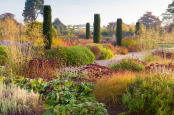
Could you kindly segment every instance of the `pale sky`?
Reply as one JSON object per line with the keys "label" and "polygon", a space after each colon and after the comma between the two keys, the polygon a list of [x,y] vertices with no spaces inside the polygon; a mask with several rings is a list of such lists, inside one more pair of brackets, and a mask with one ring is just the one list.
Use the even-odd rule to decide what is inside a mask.
{"label": "pale sky", "polygon": [[[54,18],[58,18],[66,25],[71,25],[84,24],[89,21],[92,25],[94,20],[94,15],[95,13],[99,13],[101,17],[101,25],[106,25],[110,22],[115,22],[118,18],[122,18],[123,22],[127,24],[131,24],[133,23],[135,24],[138,19],[147,11],[151,11],[153,15],[159,16],[166,11],[166,9],[168,6],[168,4],[172,3],[173,0],[45,0],[45,5],[51,5],[52,11],[52,20],[56,19]],[[22,12],[23,12],[25,4],[25,0],[0,0],[0,14],[6,13],[7,12],[15,14],[16,18],[19,22],[23,22]],[[42,22],[44,20],[43,19],[40,15],[37,20]]]}

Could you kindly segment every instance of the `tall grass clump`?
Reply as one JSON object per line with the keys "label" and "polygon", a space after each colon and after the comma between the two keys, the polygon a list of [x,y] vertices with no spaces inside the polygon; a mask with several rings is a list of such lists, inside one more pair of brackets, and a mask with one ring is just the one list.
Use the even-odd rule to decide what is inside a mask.
{"label": "tall grass clump", "polygon": [[104,77],[97,81],[97,84],[95,85],[94,94],[97,100],[98,101],[104,103],[109,106],[114,106],[121,105],[122,101],[122,97],[123,93],[127,92],[126,91],[126,88],[128,83],[133,81],[136,75],[137,74],[135,74],[131,72],[126,71],[124,72],[114,73],[114,74]]}
{"label": "tall grass clump", "polygon": [[5,85],[1,82],[0,85],[0,99],[1,97],[0,104],[0,112],[1,114],[12,115],[27,115],[36,114],[41,115],[44,111],[43,105],[39,105],[42,104],[39,102],[41,102],[39,98],[39,94],[36,93],[36,95],[32,90],[29,94],[28,91],[24,89],[19,89],[21,88],[14,85],[7,86]]}
{"label": "tall grass clump", "polygon": [[[8,19],[3,20],[0,21],[1,25],[1,29],[3,30],[0,37],[3,37],[0,39],[4,39],[0,42],[2,48],[3,47],[7,47],[9,48],[5,48],[3,52],[7,52],[2,54],[1,55],[2,59],[5,55],[5,60],[8,60],[4,63],[6,63],[6,68],[14,74],[12,75],[21,75],[25,73],[25,68],[26,62],[33,58],[36,53],[35,54],[36,50],[37,49],[33,49],[33,47],[29,41],[23,41],[25,35],[20,31],[24,31],[19,29],[20,27],[20,25],[22,29],[23,27],[23,26],[14,22],[14,20],[10,19],[6,18]],[[38,51],[37,54],[38,56]]]}

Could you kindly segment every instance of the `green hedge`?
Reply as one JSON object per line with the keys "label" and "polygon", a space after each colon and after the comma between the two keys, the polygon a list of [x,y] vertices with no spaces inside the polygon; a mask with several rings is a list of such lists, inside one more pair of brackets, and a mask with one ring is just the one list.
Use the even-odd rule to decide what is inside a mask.
{"label": "green hedge", "polygon": [[87,48],[81,46],[67,47],[63,46],[59,46],[59,47],[48,50],[47,51],[45,57],[45,58],[50,59],[58,60],[61,66],[62,65],[70,65],[74,66],[83,65],[89,64],[94,62],[95,57],[93,53]]}
{"label": "green hedge", "polygon": [[113,52],[107,47],[104,47],[103,45],[95,43],[91,43],[87,45],[88,48],[92,46],[98,46],[101,52],[101,57],[100,58],[101,60],[108,59],[112,59],[114,56]]}

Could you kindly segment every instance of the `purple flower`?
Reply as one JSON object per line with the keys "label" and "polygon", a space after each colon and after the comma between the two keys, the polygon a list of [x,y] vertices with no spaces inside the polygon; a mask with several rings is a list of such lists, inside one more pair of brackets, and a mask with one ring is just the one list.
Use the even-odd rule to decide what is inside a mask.
{"label": "purple flower", "polygon": [[136,65],[135,68],[136,70]]}
{"label": "purple flower", "polygon": [[133,88],[133,86],[130,87]]}
{"label": "purple flower", "polygon": [[137,94],[142,94],[140,92]]}
{"label": "purple flower", "polygon": [[133,66],[132,62],[131,65],[132,66]]}

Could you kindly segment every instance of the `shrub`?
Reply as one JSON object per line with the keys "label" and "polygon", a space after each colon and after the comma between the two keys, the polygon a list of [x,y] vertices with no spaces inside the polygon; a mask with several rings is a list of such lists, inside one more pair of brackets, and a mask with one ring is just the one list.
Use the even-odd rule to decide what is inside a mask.
{"label": "shrub", "polygon": [[139,71],[137,72],[142,71],[146,70],[145,69],[145,65],[144,67],[143,63],[138,60],[130,59],[131,58],[127,59],[124,59],[117,63],[115,63],[115,62],[110,65],[110,68],[113,69],[117,69],[117,68],[130,70],[131,71]]}
{"label": "shrub", "polygon": [[29,72],[29,76],[27,77],[32,78],[44,78],[44,80],[50,80],[56,77],[56,71],[59,67],[59,62],[57,60],[45,59],[39,59],[35,58],[35,59],[30,60],[28,66],[30,67],[26,68],[26,70],[27,72],[25,73]]}
{"label": "shrub", "polygon": [[139,44],[137,40],[133,39],[123,39],[122,42],[122,46],[127,47],[125,48],[129,48],[129,46],[138,46]]}
{"label": "shrub", "polygon": [[114,56],[112,51],[110,50],[109,50],[103,49],[105,50],[101,50],[101,59],[112,59]]}
{"label": "shrub", "polygon": [[117,19],[117,26],[116,33],[117,41],[117,45],[121,46],[122,44],[122,19],[118,18],[120,19]]}
{"label": "shrub", "polygon": [[94,43],[99,43],[100,41],[100,14],[95,14],[94,17],[94,37],[93,40],[94,38]]}
{"label": "shrub", "polygon": [[112,44],[106,43],[108,44],[102,44],[104,48],[109,49],[114,53],[114,46]]}
{"label": "shrub", "polygon": [[7,55],[8,57],[8,52],[7,54],[8,50],[7,51],[8,47],[9,46],[1,45],[0,46],[0,65],[5,65],[5,64],[8,60]]}
{"label": "shrub", "polygon": [[114,49],[114,54],[120,55],[118,54],[124,55],[128,54],[128,49],[124,47],[120,46],[116,46]]}
{"label": "shrub", "polygon": [[140,51],[140,48],[137,46],[128,46],[128,51],[131,52],[136,52]]}
{"label": "shrub", "polygon": [[121,105],[122,101],[122,96],[124,92],[125,94],[126,90],[127,84],[132,81],[135,76],[135,74],[133,74],[127,71],[123,72],[115,73],[114,74],[106,76],[107,77],[104,77],[97,81],[97,84],[95,85],[94,92],[94,96],[96,97],[97,101],[104,103],[109,106],[114,106]]}
{"label": "shrub", "polygon": [[102,46],[104,45],[93,43],[89,44],[86,46],[89,48],[91,46],[98,46],[99,50],[100,48],[101,55],[100,59],[112,59],[114,57],[113,52],[107,47]]}
{"label": "shrub", "polygon": [[174,106],[174,97],[173,99],[174,92],[174,88],[173,90],[174,84],[173,79],[174,77],[172,73],[168,71],[165,71],[165,74],[161,74],[157,73],[149,75],[141,76],[137,78],[134,79],[136,80],[128,84],[127,91],[123,96],[123,102],[124,106],[128,109],[128,113],[140,114],[149,115],[147,114],[160,115],[173,115],[174,113],[173,104]]}
{"label": "shrub", "polygon": [[90,46],[89,48],[93,53],[95,55],[95,59],[100,59],[101,55],[100,48],[99,50],[98,46]]}
{"label": "shrub", "polygon": [[46,56],[44,56],[48,59],[58,60],[60,64],[60,66],[63,65],[70,65],[74,66],[79,65],[85,65],[91,63],[95,62],[94,61],[95,56],[94,55],[88,48],[85,48],[81,46],[77,46],[69,47],[59,46],[59,47],[51,49],[46,52]]}
{"label": "shrub", "polygon": [[43,28],[43,32],[45,39],[44,41],[45,45],[46,50],[47,49],[51,49],[52,37],[53,36],[52,31],[52,24],[51,20],[52,22],[51,17],[52,19],[51,12],[51,7],[49,5],[45,5],[44,8],[44,15]]}
{"label": "shrub", "polygon": [[39,94],[36,93],[36,95],[32,90],[29,94],[27,90],[21,89],[18,87],[14,85],[7,86],[1,83],[0,84],[0,99],[1,97],[0,104],[0,113],[3,114],[10,115],[14,114],[19,115],[27,115],[36,114],[41,115],[45,110],[43,109],[43,105],[39,105],[41,104],[39,98]]}

